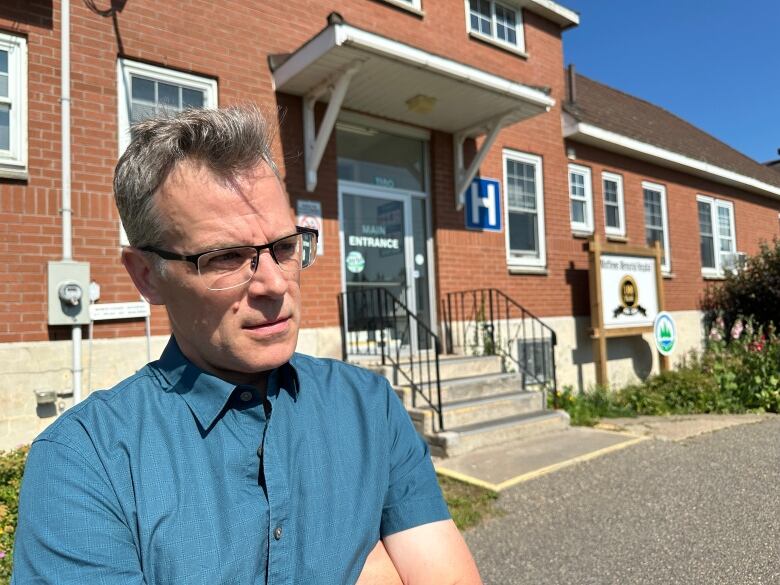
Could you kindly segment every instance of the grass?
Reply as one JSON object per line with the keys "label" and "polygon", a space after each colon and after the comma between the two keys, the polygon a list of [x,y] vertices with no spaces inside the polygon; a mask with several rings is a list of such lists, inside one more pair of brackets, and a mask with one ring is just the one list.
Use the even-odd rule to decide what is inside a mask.
{"label": "grass", "polygon": [[455,523],[461,531],[474,526],[488,518],[500,515],[495,505],[498,496],[495,492],[443,476],[439,475],[438,479],[451,514]]}

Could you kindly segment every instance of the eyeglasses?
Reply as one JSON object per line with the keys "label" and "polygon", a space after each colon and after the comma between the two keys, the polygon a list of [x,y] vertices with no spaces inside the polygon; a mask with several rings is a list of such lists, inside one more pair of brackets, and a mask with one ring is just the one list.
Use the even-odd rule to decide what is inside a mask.
{"label": "eyeglasses", "polygon": [[240,286],[250,281],[257,270],[260,253],[267,249],[276,263],[284,272],[295,273],[311,265],[316,259],[318,231],[310,228],[296,227],[296,233],[263,245],[253,246],[238,246],[208,251],[192,255],[183,255],[163,250],[150,246],[141,247],[140,250],[153,253],[167,260],[175,260],[191,262],[195,265],[201,278],[209,290],[224,290]]}

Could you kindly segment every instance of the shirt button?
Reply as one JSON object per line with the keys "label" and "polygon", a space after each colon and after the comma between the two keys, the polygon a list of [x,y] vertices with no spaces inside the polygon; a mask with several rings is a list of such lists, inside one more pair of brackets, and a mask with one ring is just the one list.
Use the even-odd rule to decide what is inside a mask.
{"label": "shirt button", "polygon": [[273,534],[276,541],[280,540],[282,536],[282,530],[281,526],[277,526],[274,530]]}
{"label": "shirt button", "polygon": [[263,447],[262,445],[257,448],[257,456],[260,458],[262,458],[263,454]]}
{"label": "shirt button", "polygon": [[250,391],[245,391],[240,394],[240,399],[244,402],[249,402],[253,397],[253,393]]}

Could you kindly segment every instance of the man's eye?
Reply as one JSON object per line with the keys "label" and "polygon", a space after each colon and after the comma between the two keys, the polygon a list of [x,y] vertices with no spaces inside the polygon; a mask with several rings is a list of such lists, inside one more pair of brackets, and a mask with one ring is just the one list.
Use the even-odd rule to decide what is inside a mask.
{"label": "man's eye", "polygon": [[237,252],[227,252],[209,257],[206,263],[207,268],[217,268],[222,269],[235,267],[236,268],[240,267],[246,260],[245,256]]}

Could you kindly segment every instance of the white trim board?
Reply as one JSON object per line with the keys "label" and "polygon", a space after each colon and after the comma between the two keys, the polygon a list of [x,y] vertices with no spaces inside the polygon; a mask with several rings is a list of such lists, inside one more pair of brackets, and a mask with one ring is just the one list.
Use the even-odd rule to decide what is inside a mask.
{"label": "white trim board", "polygon": [[656,146],[589,124],[576,121],[572,116],[564,113],[564,138],[596,146],[631,157],[649,161],[662,166],[678,170],[712,180],[722,184],[733,186],[763,195],[780,199],[780,186],[775,186],[745,175]]}

